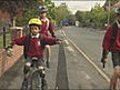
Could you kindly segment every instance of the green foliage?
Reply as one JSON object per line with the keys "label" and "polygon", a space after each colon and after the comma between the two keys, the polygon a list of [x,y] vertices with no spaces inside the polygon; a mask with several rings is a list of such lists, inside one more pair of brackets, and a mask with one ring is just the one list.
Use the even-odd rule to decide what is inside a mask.
{"label": "green foliage", "polygon": [[[89,12],[83,12],[77,11],[75,15],[77,20],[79,21],[81,26],[87,26],[95,28],[104,28],[104,24],[107,23],[108,23],[108,16],[109,12],[104,10],[104,9],[102,6],[101,8],[99,4],[98,4]],[[112,23],[113,22],[115,18],[115,14],[113,9],[111,9],[110,14],[110,23]]]}
{"label": "green foliage", "polygon": [[[31,5],[30,4],[26,5],[27,7],[24,9],[23,17],[22,17],[18,19],[17,20],[17,25],[24,25],[28,23],[26,22],[28,22],[30,18],[35,17],[39,17],[39,12],[38,7],[41,5],[46,5],[47,6],[49,11],[48,12],[48,18],[52,19],[50,20],[54,22],[56,21],[54,21],[55,19],[55,6],[53,2],[50,1],[52,0],[46,0],[45,2],[41,3],[40,0],[36,0],[36,2],[34,2],[34,7],[32,8],[30,7]],[[29,5],[30,5],[29,7],[28,5]],[[33,0],[33,1],[34,1],[35,0]]]}
{"label": "green foliage", "polygon": [[62,3],[62,4],[54,9],[55,15],[55,19],[57,23],[58,24],[59,24],[61,20],[68,18],[71,13],[70,12],[68,9],[66,4],[64,3]]}
{"label": "green foliage", "polygon": [[[96,5],[95,8],[94,7],[91,11],[91,15],[90,13],[91,17],[91,19],[94,24],[95,22],[95,26],[98,27],[102,27],[103,26],[106,21],[107,23],[107,18],[108,14],[107,13],[104,9],[99,6],[101,5]],[[102,24],[103,24],[103,25],[102,26]]]}
{"label": "green foliage", "polygon": [[83,12],[77,11],[75,15],[77,20],[83,25],[81,26],[88,26],[88,25],[90,21],[90,16],[89,12]]}
{"label": "green foliage", "polygon": [[48,14],[48,18],[53,19],[55,19],[55,6],[53,2],[50,1],[52,0],[45,0],[45,2],[40,5],[46,5],[48,8],[49,13]]}
{"label": "green foliage", "polygon": [[39,17],[39,13],[38,8],[40,5],[45,5],[47,6],[49,11],[48,14],[48,18],[49,18],[55,23],[59,23],[60,21],[61,20],[65,18],[69,17],[70,12],[68,10],[67,6],[64,4],[60,5],[59,7],[55,7],[54,3],[52,2],[50,1],[52,0],[45,0],[45,2],[43,2],[40,0],[0,0],[0,9],[3,11],[7,11],[10,15],[11,17],[10,18],[11,22],[16,21],[16,25],[21,26],[27,24],[27,22],[28,22],[30,18],[35,17]]}
{"label": "green foliage", "polygon": [[83,14],[82,12],[78,11],[77,11],[75,15],[77,20],[81,22],[83,21],[81,21],[83,17],[82,13]]}
{"label": "green foliage", "polygon": [[114,9],[112,9],[110,13],[110,23],[113,23],[115,21],[116,15],[114,11]]}
{"label": "green foliage", "polygon": [[23,17],[19,17],[17,20],[17,24],[16,22],[17,26],[19,26],[26,25],[30,19],[31,18],[36,17],[37,18],[39,14],[38,13],[37,9],[28,9],[24,12]]}
{"label": "green foliage", "polygon": [[13,21],[15,19],[16,19],[17,16],[17,21],[19,21],[19,19],[23,16],[28,17],[29,19],[29,17],[34,15],[34,11],[37,9],[39,4],[40,4],[40,0],[0,0],[0,9],[3,11],[7,11],[10,15],[11,16],[10,20]]}
{"label": "green foliage", "polygon": [[76,20],[75,15],[72,15],[72,14],[68,16],[68,20],[70,25],[74,25]]}

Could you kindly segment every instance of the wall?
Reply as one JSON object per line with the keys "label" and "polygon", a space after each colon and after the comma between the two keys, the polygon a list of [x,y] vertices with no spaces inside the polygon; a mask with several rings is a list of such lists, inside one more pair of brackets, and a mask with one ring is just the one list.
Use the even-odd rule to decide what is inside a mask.
{"label": "wall", "polygon": [[11,56],[7,56],[7,54],[5,50],[4,49],[0,49],[0,77],[11,67],[18,61],[22,54],[23,47],[18,46],[14,46],[13,51],[13,55]]}

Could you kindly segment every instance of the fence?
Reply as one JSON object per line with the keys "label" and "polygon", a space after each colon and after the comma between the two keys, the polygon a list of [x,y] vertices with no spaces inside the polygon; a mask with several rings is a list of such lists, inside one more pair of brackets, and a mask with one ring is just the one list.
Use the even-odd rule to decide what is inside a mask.
{"label": "fence", "polygon": [[10,40],[18,37],[21,37],[22,35],[22,28],[20,27],[13,27],[8,30],[4,27],[3,28],[3,29],[1,33],[0,34],[0,38],[1,36],[0,41],[2,38],[2,46],[4,46],[0,48],[0,77],[11,67],[15,64],[17,60],[21,57],[22,53],[23,47],[15,46],[13,49],[13,55],[11,57],[7,56],[7,54],[5,48],[10,44],[8,43],[12,41]]}
{"label": "fence", "polygon": [[10,43],[11,39],[11,34],[10,30],[4,27],[3,28],[0,33],[0,48],[6,48],[9,43]]}

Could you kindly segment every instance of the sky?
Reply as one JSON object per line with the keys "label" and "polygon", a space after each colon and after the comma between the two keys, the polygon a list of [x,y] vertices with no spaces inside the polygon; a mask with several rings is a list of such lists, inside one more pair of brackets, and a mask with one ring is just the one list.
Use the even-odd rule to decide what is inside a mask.
{"label": "sky", "polygon": [[92,7],[93,8],[96,4],[100,4],[100,6],[103,6],[106,0],[92,0],[94,1],[90,0],[81,0],[83,1],[74,0],[76,1],[72,0],[69,1],[65,0],[53,0],[53,1],[55,4],[55,6],[58,6],[62,3],[66,3],[68,7],[69,11],[70,10],[74,15],[77,10],[84,11],[90,11]]}

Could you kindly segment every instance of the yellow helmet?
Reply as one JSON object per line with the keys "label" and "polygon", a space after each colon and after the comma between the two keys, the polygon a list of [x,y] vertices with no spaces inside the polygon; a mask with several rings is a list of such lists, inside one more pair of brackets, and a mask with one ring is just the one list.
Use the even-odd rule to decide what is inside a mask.
{"label": "yellow helmet", "polygon": [[38,18],[34,18],[30,19],[30,20],[28,24],[30,25],[34,24],[35,25],[42,25],[42,23],[40,19]]}

